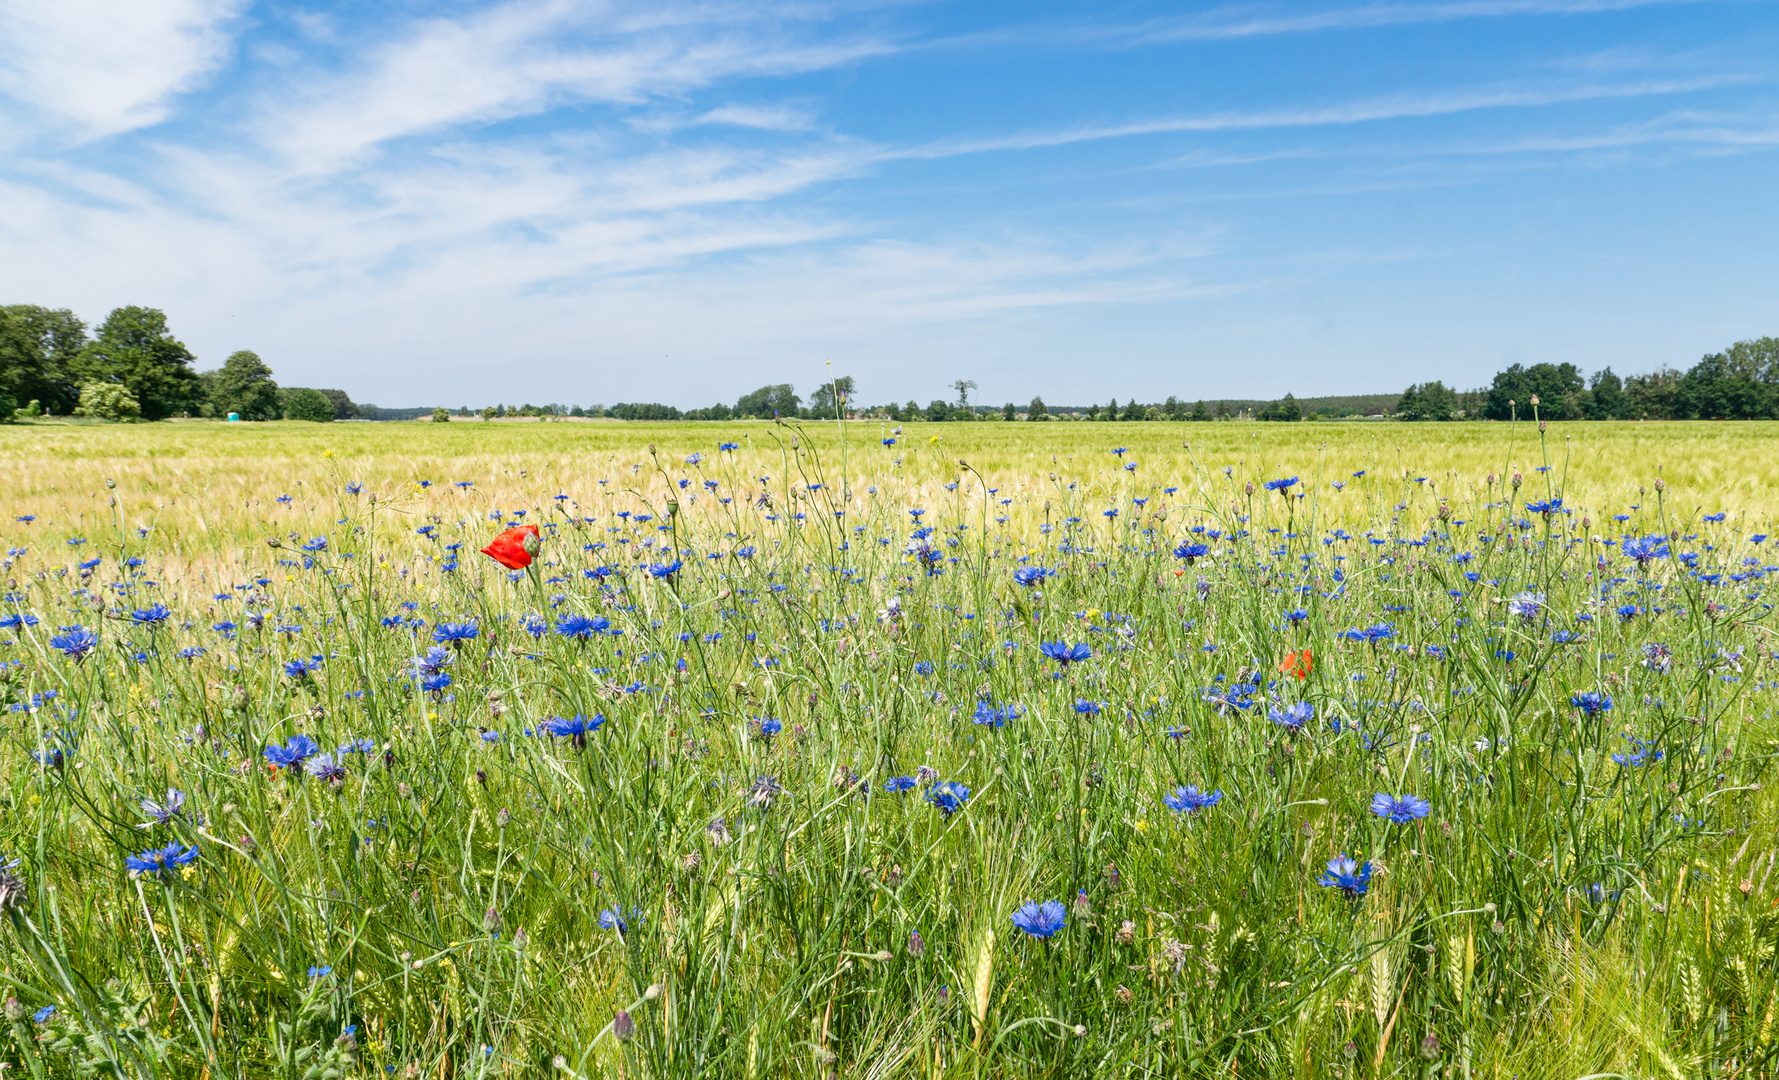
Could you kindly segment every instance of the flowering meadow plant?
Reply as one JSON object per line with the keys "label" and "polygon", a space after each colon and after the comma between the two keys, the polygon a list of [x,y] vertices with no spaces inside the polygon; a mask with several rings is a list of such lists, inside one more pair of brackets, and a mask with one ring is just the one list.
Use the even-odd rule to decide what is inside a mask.
{"label": "flowering meadow plant", "polygon": [[109,476],[128,439],[201,444],[205,428],[69,429],[98,450],[44,459],[12,498],[0,619],[0,747],[10,776],[0,828],[0,934],[14,1038],[0,1053],[16,1075],[408,1076],[1155,1075],[1757,1075],[1770,1066],[1778,818],[1767,761],[1778,738],[1771,507],[1653,476],[1592,483],[1528,430],[1489,424],[1492,465],[1422,441],[1388,453],[1326,424],[1333,450],[1235,425],[1040,425],[1054,445],[1008,449],[1012,425],[804,430],[761,422],[717,427],[420,425],[389,445],[371,424],[282,450],[255,484],[145,453],[138,472]]}

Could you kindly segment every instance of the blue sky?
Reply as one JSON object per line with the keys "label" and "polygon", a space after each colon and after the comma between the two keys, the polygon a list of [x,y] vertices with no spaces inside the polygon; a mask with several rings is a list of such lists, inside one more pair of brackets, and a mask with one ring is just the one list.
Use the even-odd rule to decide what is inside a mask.
{"label": "blue sky", "polygon": [[6,0],[0,17],[0,300],[71,307],[94,323],[120,303],[157,305],[208,368],[239,347],[258,350],[285,384],[338,387],[379,405],[662,401],[686,407],[733,399],[764,382],[791,382],[805,395],[830,372],[856,376],[865,401],[933,399],[966,377],[985,401],[1205,398],[1397,391],[1415,381],[1481,386],[1506,363],[1552,361],[1638,373],[1779,330],[1779,4],[1770,1],[1464,0],[1255,4],[791,3],[251,3],[244,0]]}

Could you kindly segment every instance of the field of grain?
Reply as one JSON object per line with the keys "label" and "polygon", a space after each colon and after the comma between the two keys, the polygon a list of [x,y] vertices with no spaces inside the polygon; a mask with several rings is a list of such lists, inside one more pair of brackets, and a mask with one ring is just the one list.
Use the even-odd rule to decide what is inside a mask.
{"label": "field of grain", "polygon": [[983,424],[49,424],[0,427],[6,523],[0,878],[9,1068],[36,1076],[1084,1076],[1521,1077],[1775,1075],[1779,808],[1764,782],[1779,743],[1772,597],[1775,424]]}

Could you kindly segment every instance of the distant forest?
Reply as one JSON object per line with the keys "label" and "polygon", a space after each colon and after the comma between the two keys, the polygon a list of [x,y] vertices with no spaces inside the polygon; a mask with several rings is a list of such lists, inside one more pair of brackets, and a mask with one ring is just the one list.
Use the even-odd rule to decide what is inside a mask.
{"label": "distant forest", "polygon": [[1557,420],[1779,419],[1779,337],[1744,340],[1704,357],[1684,371],[1668,368],[1624,378],[1607,368],[1587,376],[1573,363],[1509,366],[1486,387],[1460,391],[1439,381],[1414,384],[1399,394],[1352,395],[1270,400],[1169,397],[1159,402],[1110,399],[1104,404],[1053,405],[1036,396],[1023,405],[972,402],[975,381],[958,379],[943,399],[866,405],[850,375],[820,385],[804,400],[790,383],[765,385],[735,401],[687,411],[661,403],[506,405],[386,408],[353,402],[343,390],[279,386],[270,367],[252,350],[236,350],[216,370],[198,371],[195,355],[172,334],[163,311],[142,307],[119,307],[92,331],[69,309],[15,305],[0,307],[0,421],[43,415],[72,415],[114,420],[155,420],[184,417],[314,421],[592,417],[625,420],[680,420],[880,418],[891,421],[1208,421],[1242,419],[1282,422],[1358,418],[1411,421],[1503,420],[1532,417]]}

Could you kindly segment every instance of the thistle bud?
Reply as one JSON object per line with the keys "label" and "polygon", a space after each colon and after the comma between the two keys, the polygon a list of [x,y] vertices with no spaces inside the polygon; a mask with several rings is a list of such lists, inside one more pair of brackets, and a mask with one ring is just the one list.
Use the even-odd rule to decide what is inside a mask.
{"label": "thistle bud", "polygon": [[499,932],[502,924],[502,920],[498,910],[490,906],[485,913],[482,922],[485,932],[492,934]]}
{"label": "thistle bud", "polygon": [[503,830],[509,826],[511,821],[511,814],[509,809],[503,807],[498,813],[496,817],[496,821],[497,827]]}
{"label": "thistle bud", "polygon": [[1119,944],[1129,944],[1134,940],[1135,928],[1134,921],[1124,919],[1114,937]]}
{"label": "thistle bud", "polygon": [[907,950],[909,955],[915,957],[921,957],[926,950],[924,940],[918,931],[910,932]]}
{"label": "thistle bud", "polygon": [[1666,488],[1665,480],[1659,476],[1654,482],[1653,487],[1659,493],[1664,492]]}
{"label": "thistle bud", "polygon": [[1440,1056],[1440,1045],[1436,1035],[1430,1032],[1420,1044],[1419,1051],[1422,1058],[1429,1061],[1437,1060]]}
{"label": "thistle bud", "polygon": [[15,997],[9,996],[4,1003],[4,1013],[7,1020],[14,1022],[21,1021],[25,1014],[25,1006]]}
{"label": "thistle bud", "polygon": [[634,1022],[627,1011],[619,1009],[612,1022],[611,1029],[614,1036],[621,1041],[628,1041],[634,1037],[635,1029]]}

